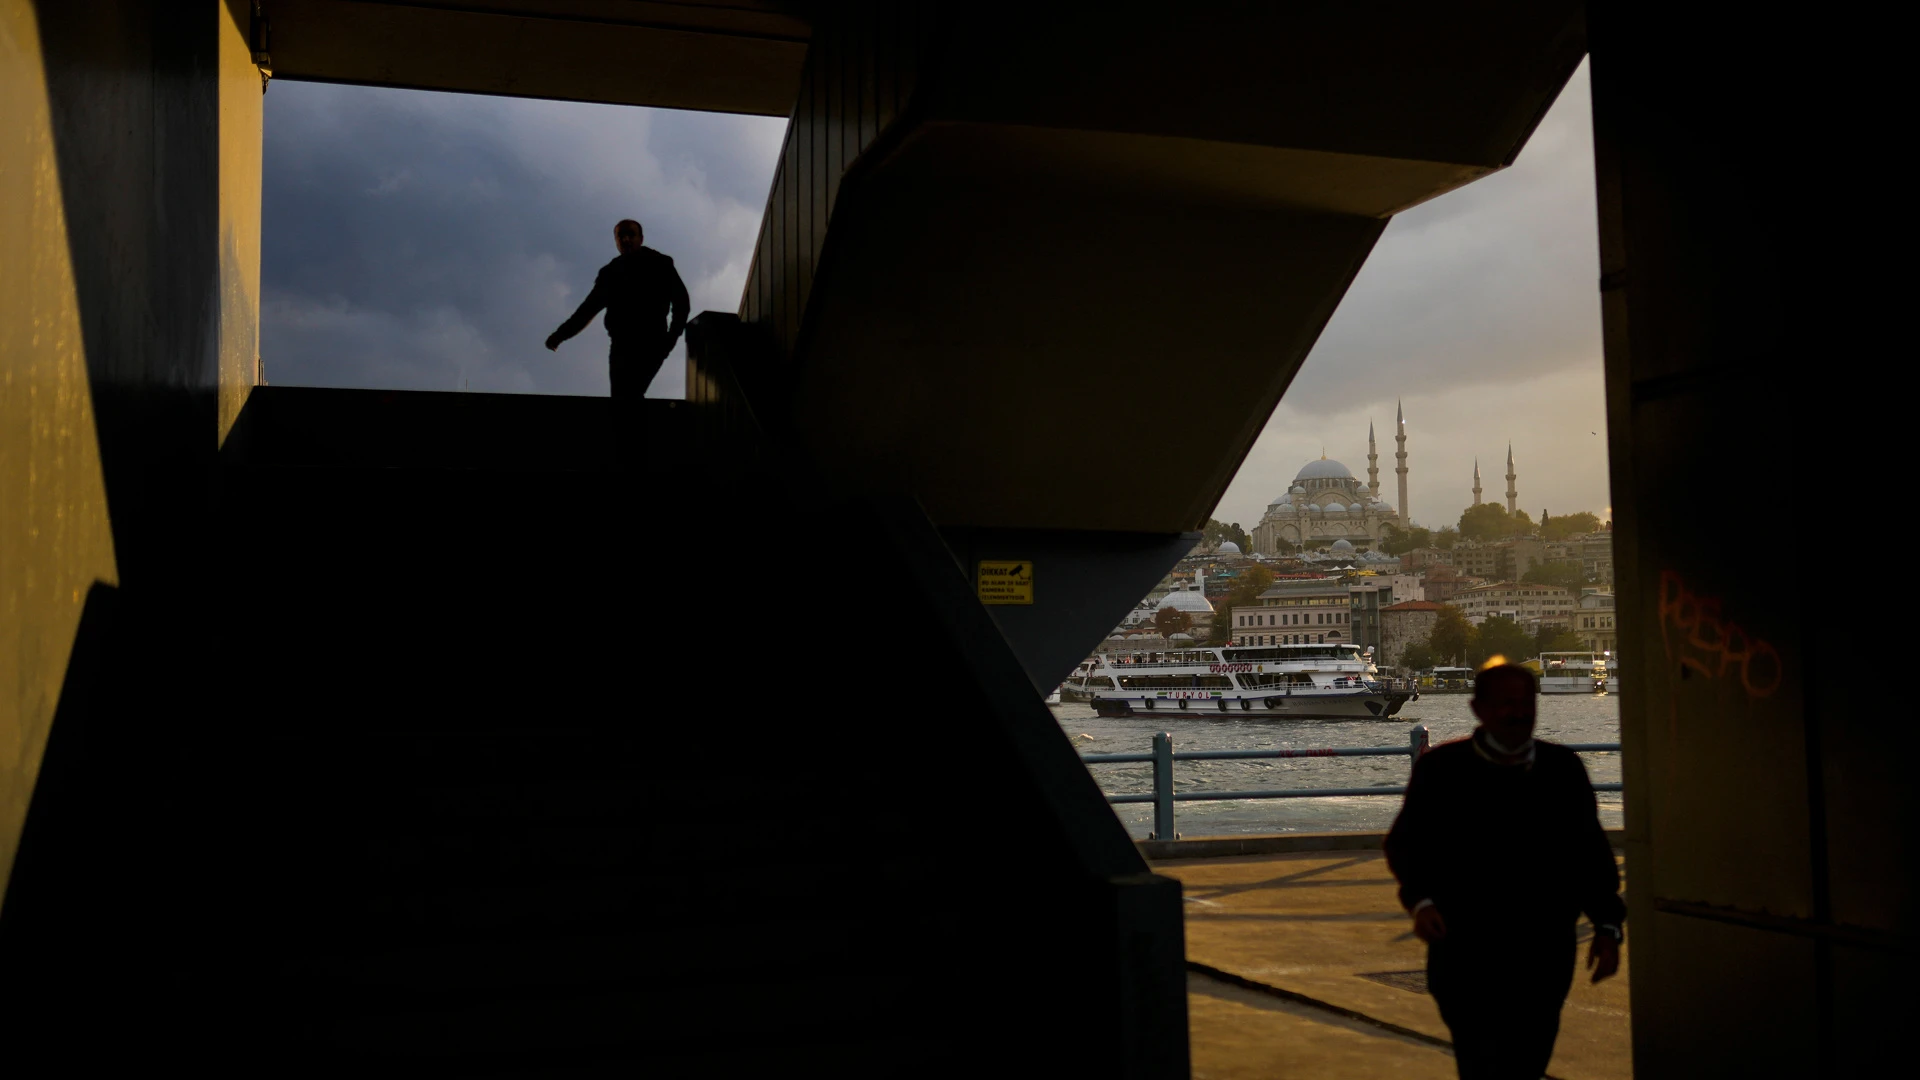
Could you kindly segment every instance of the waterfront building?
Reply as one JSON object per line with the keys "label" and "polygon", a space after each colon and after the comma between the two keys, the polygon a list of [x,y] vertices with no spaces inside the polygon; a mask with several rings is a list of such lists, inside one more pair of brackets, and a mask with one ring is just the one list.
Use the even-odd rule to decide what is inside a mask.
{"label": "waterfront building", "polygon": [[1380,631],[1381,641],[1376,661],[1377,667],[1402,666],[1402,658],[1408,645],[1429,640],[1443,604],[1428,600],[1411,600],[1382,608],[1380,612]]}
{"label": "waterfront building", "polygon": [[1582,590],[1573,618],[1572,631],[1582,638],[1583,647],[1591,651],[1611,653],[1618,651],[1618,640],[1615,621],[1615,596],[1611,591],[1590,588]]}
{"label": "waterfront building", "polygon": [[1288,490],[1274,499],[1251,532],[1255,553],[1278,554],[1282,543],[1294,548],[1315,549],[1343,540],[1362,552],[1379,546],[1388,531],[1408,528],[1404,517],[1407,481],[1404,416],[1397,414],[1399,509],[1381,498],[1375,434],[1370,424],[1368,439],[1368,480],[1363,484],[1341,463],[1324,456],[1301,467]]}
{"label": "waterfront building", "polygon": [[1476,625],[1493,616],[1504,616],[1532,629],[1544,624],[1568,625],[1576,605],[1573,597],[1566,588],[1508,580],[1481,585],[1456,594],[1449,602],[1463,612],[1469,621]]}
{"label": "waterfront building", "polygon": [[1489,542],[1462,541],[1453,548],[1451,563],[1459,573],[1491,580],[1518,580],[1530,569],[1548,561],[1546,544],[1537,538],[1523,537]]}
{"label": "waterfront building", "polygon": [[1253,645],[1351,643],[1351,592],[1345,579],[1316,576],[1280,580],[1259,595],[1257,605],[1235,607],[1231,613],[1234,645]]}
{"label": "waterfront building", "polygon": [[1431,601],[1446,603],[1465,591],[1487,584],[1486,579],[1461,573],[1450,565],[1441,564],[1429,567],[1422,580],[1424,598]]}

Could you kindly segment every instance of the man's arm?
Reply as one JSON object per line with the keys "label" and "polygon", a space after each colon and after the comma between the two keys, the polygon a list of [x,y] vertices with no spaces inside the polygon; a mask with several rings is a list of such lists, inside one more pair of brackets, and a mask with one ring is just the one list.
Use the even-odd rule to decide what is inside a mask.
{"label": "man's arm", "polygon": [[546,347],[553,351],[562,342],[580,333],[606,305],[605,294],[601,277],[596,275],[595,284],[581,305],[546,341]]}
{"label": "man's arm", "polygon": [[690,314],[690,300],[688,292],[670,257],[667,261],[667,273],[669,281],[671,312],[671,319],[668,335],[667,352],[678,341],[684,330]]}
{"label": "man's arm", "polygon": [[1411,913],[1423,903],[1433,901],[1434,889],[1432,838],[1435,805],[1434,775],[1428,758],[1423,757],[1414,765],[1402,807],[1385,839],[1383,846],[1389,868],[1400,884],[1398,895],[1403,907]]}
{"label": "man's arm", "polygon": [[1581,908],[1595,927],[1611,927],[1618,931],[1626,917],[1626,907],[1619,893],[1620,883],[1618,868],[1611,844],[1598,817],[1597,802],[1588,773],[1576,754],[1573,773],[1577,777],[1578,789],[1570,793],[1574,800],[1578,832],[1574,854],[1576,861],[1573,870]]}

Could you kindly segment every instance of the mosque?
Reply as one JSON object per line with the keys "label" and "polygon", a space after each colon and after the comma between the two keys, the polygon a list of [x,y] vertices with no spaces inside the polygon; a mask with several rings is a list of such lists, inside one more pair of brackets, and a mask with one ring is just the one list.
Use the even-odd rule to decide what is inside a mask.
{"label": "mosque", "polygon": [[[1251,534],[1255,553],[1271,555],[1280,553],[1280,543],[1310,550],[1344,541],[1361,552],[1379,546],[1388,529],[1406,529],[1401,512],[1380,496],[1378,457],[1372,424],[1368,425],[1368,481],[1363,485],[1342,463],[1324,457],[1307,463],[1297,474],[1289,490],[1272,501]],[[1396,462],[1398,507],[1407,506],[1408,477],[1404,413],[1396,406]]]}

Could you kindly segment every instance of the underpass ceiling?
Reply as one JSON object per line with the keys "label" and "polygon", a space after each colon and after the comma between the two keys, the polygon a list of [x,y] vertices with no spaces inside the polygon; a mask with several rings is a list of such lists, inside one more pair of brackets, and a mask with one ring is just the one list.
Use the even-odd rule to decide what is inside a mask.
{"label": "underpass ceiling", "polygon": [[[799,432],[843,491],[911,491],[941,526],[1177,533],[1205,522],[1392,215],[1511,164],[1585,52],[1582,8],[1575,2],[1509,2],[1467,12],[1409,4],[1388,9],[1205,6],[1160,20],[1115,7],[1093,15],[1028,14],[1018,35],[1001,34],[985,8],[955,7],[940,33],[943,62],[928,70],[903,124],[841,189],[817,267],[790,267],[806,316],[796,349]],[[769,207],[770,217],[818,215],[819,196],[803,190]]]}
{"label": "underpass ceiling", "polygon": [[278,78],[775,116],[788,116],[798,89],[811,28],[796,4],[751,0],[651,2],[644,0],[265,0],[273,73]]}

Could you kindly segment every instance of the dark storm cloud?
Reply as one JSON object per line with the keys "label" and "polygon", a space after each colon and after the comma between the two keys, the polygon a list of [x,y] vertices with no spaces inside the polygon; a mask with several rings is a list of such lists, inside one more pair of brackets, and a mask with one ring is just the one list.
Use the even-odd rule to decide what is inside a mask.
{"label": "dark storm cloud", "polygon": [[[566,393],[605,393],[605,337],[597,326],[550,354],[540,343],[585,294],[597,269],[612,256],[611,225],[632,216],[646,224],[648,244],[674,256],[698,310],[736,308],[785,121],[485,97],[276,82],[268,92],[264,151],[262,352],[270,382],[289,384]],[[671,396],[681,391],[683,370],[670,360],[653,390]]]}

